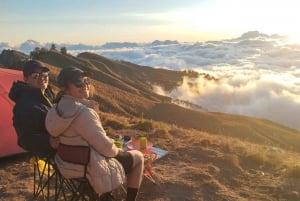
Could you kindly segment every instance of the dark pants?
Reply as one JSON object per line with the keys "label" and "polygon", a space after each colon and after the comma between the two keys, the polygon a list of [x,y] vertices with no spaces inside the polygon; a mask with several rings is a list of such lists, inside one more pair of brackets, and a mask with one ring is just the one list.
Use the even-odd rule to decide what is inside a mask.
{"label": "dark pants", "polygon": [[130,173],[131,170],[133,166],[133,159],[132,155],[128,152],[119,152],[119,154],[115,157],[122,165],[124,169],[125,173],[126,174]]}

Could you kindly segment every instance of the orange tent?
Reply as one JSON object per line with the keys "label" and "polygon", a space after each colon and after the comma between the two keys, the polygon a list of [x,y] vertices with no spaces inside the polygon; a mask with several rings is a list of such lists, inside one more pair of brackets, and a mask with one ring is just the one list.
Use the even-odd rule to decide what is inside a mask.
{"label": "orange tent", "polygon": [[12,117],[13,116],[12,111],[14,104],[8,97],[8,93],[11,87],[13,82],[16,80],[23,80],[23,76],[22,71],[0,68],[0,157],[2,157],[19,153],[24,152],[22,148],[18,146],[17,141],[17,136],[13,126]]}

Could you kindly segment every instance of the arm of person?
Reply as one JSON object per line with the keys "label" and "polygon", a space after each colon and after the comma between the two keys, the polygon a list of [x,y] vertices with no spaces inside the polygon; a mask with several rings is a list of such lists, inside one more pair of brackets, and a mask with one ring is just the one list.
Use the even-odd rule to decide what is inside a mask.
{"label": "arm of person", "polygon": [[59,143],[59,138],[57,137],[50,136],[49,141],[50,144],[52,148],[57,149],[58,148],[60,141]]}
{"label": "arm of person", "polygon": [[94,110],[89,108],[85,110],[80,114],[76,120],[75,130],[81,135],[83,139],[87,141],[90,146],[94,148],[97,152],[107,157],[113,157],[117,155],[119,153],[120,149],[115,146],[114,141],[113,139],[109,138],[106,134],[105,130],[103,128],[100,120],[98,115]]}
{"label": "arm of person", "polygon": [[15,116],[14,123],[15,128],[18,134],[18,141],[21,146],[25,149],[29,151],[46,153],[50,151],[52,151],[52,146],[51,148],[49,140],[50,138],[50,134],[46,131],[44,123],[45,116],[47,112],[47,108],[45,108],[41,106],[37,106],[35,107],[28,107],[24,109],[19,114]]}

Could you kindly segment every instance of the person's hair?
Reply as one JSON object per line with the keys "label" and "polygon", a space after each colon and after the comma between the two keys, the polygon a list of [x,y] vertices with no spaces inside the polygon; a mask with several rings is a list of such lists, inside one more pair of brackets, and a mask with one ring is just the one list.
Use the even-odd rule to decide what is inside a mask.
{"label": "person's hair", "polygon": [[89,90],[89,98],[92,98],[94,96],[95,88],[92,84],[92,83],[88,86],[90,87]]}
{"label": "person's hair", "polygon": [[53,102],[56,103],[58,103],[60,101],[63,96],[64,94],[65,96],[65,94],[64,90],[62,90],[58,92]]}

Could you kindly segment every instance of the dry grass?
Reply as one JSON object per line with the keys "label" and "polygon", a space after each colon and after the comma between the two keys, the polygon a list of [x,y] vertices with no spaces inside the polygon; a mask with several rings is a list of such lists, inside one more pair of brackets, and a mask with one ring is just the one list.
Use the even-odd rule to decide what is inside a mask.
{"label": "dry grass", "polygon": [[123,129],[128,128],[129,125],[128,122],[124,122],[116,119],[113,119],[107,118],[102,122],[104,127],[108,127],[112,129],[119,130]]}
{"label": "dry grass", "polygon": [[147,132],[152,132],[154,128],[153,123],[152,121],[148,120],[143,120],[143,119],[130,127],[133,129],[134,129]]}
{"label": "dry grass", "polygon": [[[123,129],[111,130],[112,134],[125,134],[135,138],[142,135],[147,136],[154,145],[169,151],[168,155],[154,163],[154,177],[157,182],[156,186],[148,180],[144,180],[140,191],[139,200],[144,201],[156,201],[160,200],[164,201],[171,200],[175,201],[190,200],[195,201],[208,200],[229,200],[233,201],[260,200],[292,200],[298,199],[297,194],[300,190],[300,165],[293,165],[292,162],[299,159],[299,154],[284,150],[280,150],[271,146],[263,146],[239,140],[235,138],[217,135],[190,129],[184,129],[173,125],[137,118],[128,118],[110,114],[104,113],[101,116],[102,121],[115,122],[111,125],[138,125],[142,122],[151,122],[151,126],[152,130],[148,132],[136,130],[127,127]],[[1,163],[0,180],[0,186],[5,200],[23,200],[30,197],[32,172],[28,167],[28,159],[17,158],[18,162],[9,161]],[[7,179],[16,181],[15,186],[24,186],[18,189],[11,187],[5,187]],[[18,169],[23,171],[14,171]]]}

